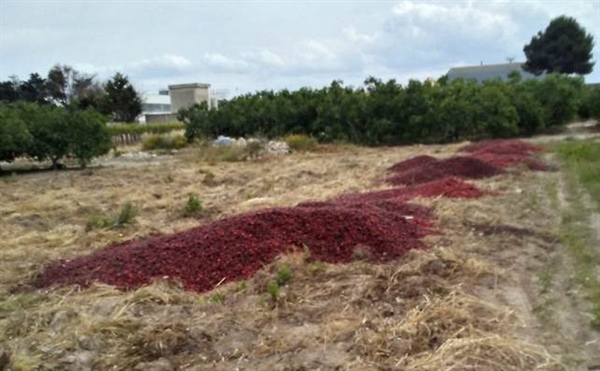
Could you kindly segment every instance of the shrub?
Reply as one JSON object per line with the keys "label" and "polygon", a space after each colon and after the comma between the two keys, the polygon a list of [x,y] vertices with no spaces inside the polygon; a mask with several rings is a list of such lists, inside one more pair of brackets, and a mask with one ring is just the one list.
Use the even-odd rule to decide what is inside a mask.
{"label": "shrub", "polygon": [[279,297],[279,286],[277,282],[270,282],[267,286],[267,292],[270,296],[271,298],[274,302],[278,301]]}
{"label": "shrub", "polygon": [[204,176],[202,183],[208,185],[213,185],[214,183],[215,178],[215,174],[210,171],[211,170],[203,169],[199,169],[198,172],[199,174],[203,174]]}
{"label": "shrub", "polygon": [[162,134],[169,133],[173,131],[183,130],[185,128],[184,123],[177,121],[172,122],[142,125],[136,123],[118,124],[113,124],[108,126],[108,131],[111,136],[114,136],[124,134]]}
{"label": "shrub", "polygon": [[245,148],[245,152],[250,159],[254,159],[258,158],[259,155],[263,148],[263,143],[260,141],[255,140],[251,141],[248,141],[248,142]]}
{"label": "shrub", "polygon": [[225,298],[224,294],[220,293],[216,293],[212,295],[211,295],[209,299],[210,302],[216,304],[223,304]]}
{"label": "shrub", "polygon": [[10,160],[19,155],[25,155],[38,161],[51,161],[54,169],[61,167],[59,161],[65,157],[70,156],[77,158],[83,168],[95,157],[108,153],[111,148],[111,141],[106,125],[106,117],[91,109],[82,110],[74,109],[68,109],[46,105],[42,106],[32,103],[21,103],[0,107],[0,159]]}
{"label": "shrub", "polygon": [[51,161],[53,170],[59,168],[59,161],[70,153],[69,149],[72,139],[70,133],[71,127],[68,116],[68,111],[64,108],[45,106],[40,106],[32,104],[21,104],[14,106],[21,118],[25,123],[32,138],[30,145],[26,150],[28,156],[38,161]]}
{"label": "shrub", "polygon": [[159,149],[166,150],[179,149],[185,147],[188,142],[182,134],[175,134],[171,133],[169,134],[144,134],[142,138],[142,146],[143,150],[155,150]]}
{"label": "shrub", "polygon": [[280,288],[290,282],[292,278],[292,271],[290,267],[286,264],[278,269],[275,279],[267,284],[266,289],[267,293],[272,301],[274,303],[278,302],[280,297]]}
{"label": "shrub", "polygon": [[109,152],[112,147],[111,139],[106,126],[106,118],[102,115],[92,109],[72,112],[69,117],[69,130],[68,132],[70,152],[78,161],[81,167],[85,168],[94,157],[103,155]]}
{"label": "shrub", "polygon": [[113,224],[109,218],[104,217],[97,215],[92,215],[88,220],[86,226],[86,230],[99,229],[110,228]]}
{"label": "shrub", "polygon": [[0,106],[0,161],[11,161],[25,152],[26,148],[30,145],[32,138],[25,124],[14,110],[4,106]]}
{"label": "shrub", "polygon": [[201,200],[194,195],[190,194],[187,201],[183,211],[183,216],[186,217],[193,217],[201,215],[203,210],[203,204]]}
{"label": "shrub", "polygon": [[96,215],[90,217],[87,222],[86,226],[86,230],[96,229],[98,228],[102,229],[122,227],[133,222],[133,220],[137,214],[137,210],[131,202],[126,202],[122,207],[119,213],[111,217],[107,217]]}
{"label": "shrub", "polygon": [[160,147],[162,138],[159,134],[151,134],[147,135],[144,135],[142,142],[142,148],[145,150],[152,150],[157,149]]}
{"label": "shrub", "polygon": [[277,275],[277,283],[280,287],[286,284],[290,281],[292,277],[292,273],[291,269],[288,265],[284,265],[278,270]]}
{"label": "shrub", "polygon": [[311,151],[315,149],[317,142],[315,139],[303,134],[294,134],[286,136],[284,140],[289,146],[291,150],[298,151]]}
{"label": "shrub", "polygon": [[584,97],[583,95],[580,110],[580,115],[584,118],[592,118],[600,120],[600,86],[595,86],[591,87],[586,87]]}
{"label": "shrub", "polygon": [[245,291],[247,289],[247,285],[246,281],[240,281],[237,285],[235,289],[236,294],[237,293]]}
{"label": "shrub", "polygon": [[116,216],[114,224],[115,227],[120,227],[131,223],[137,214],[137,210],[131,202],[126,202],[123,206],[120,211],[120,213]]}
{"label": "shrub", "polygon": [[206,145],[201,148],[200,157],[204,160],[210,162],[235,162],[244,161],[251,157],[249,151],[247,147],[234,146],[230,146],[214,147],[210,145]]}
{"label": "shrub", "polygon": [[558,127],[567,123],[575,117],[578,112],[584,90],[583,78],[576,78],[555,74],[550,74],[539,80],[528,80],[524,83],[534,94],[543,107],[544,111],[544,120],[548,128],[555,126]]}
{"label": "shrub", "polygon": [[213,132],[210,117],[210,113],[208,105],[205,101],[201,103],[179,110],[177,117],[178,120],[184,123],[185,131],[185,136],[188,142],[192,143],[195,139],[199,139],[205,137],[209,137]]}
{"label": "shrub", "polygon": [[246,158],[246,152],[244,148],[232,146],[226,147],[218,147],[217,154],[218,152],[217,159],[226,162],[233,162],[244,161]]}

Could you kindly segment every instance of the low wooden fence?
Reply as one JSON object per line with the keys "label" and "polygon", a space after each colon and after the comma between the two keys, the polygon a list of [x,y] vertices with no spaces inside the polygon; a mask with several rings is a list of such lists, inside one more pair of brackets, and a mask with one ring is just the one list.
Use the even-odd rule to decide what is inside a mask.
{"label": "low wooden fence", "polygon": [[140,143],[142,140],[142,133],[125,133],[121,134],[113,135],[112,139],[113,143],[113,145],[118,146],[134,145]]}

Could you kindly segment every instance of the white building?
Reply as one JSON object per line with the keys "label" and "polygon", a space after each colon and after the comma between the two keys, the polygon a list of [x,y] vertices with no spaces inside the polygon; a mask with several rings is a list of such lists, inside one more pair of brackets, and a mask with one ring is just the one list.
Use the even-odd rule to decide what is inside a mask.
{"label": "white building", "polygon": [[176,120],[179,109],[191,106],[191,105],[203,102],[207,102],[210,109],[218,109],[219,102],[225,100],[226,91],[213,91],[209,90],[210,84],[191,83],[187,84],[170,85],[168,90],[162,90],[157,94],[146,94],[143,101],[141,117],[139,121],[143,123],[168,122]]}
{"label": "white building", "polygon": [[162,117],[171,114],[171,99],[167,91],[162,91],[158,94],[145,94],[142,105],[142,112],[139,121],[142,123],[156,121],[151,119],[149,121],[146,116]]}

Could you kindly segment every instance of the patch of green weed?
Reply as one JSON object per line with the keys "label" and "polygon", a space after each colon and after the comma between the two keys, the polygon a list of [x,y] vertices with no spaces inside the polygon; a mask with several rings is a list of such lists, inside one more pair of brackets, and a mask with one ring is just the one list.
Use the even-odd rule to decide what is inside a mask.
{"label": "patch of green weed", "polygon": [[111,217],[107,217],[98,215],[94,215],[89,218],[86,225],[86,230],[99,229],[116,228],[123,227],[132,223],[138,213],[137,208],[130,202],[126,202],[121,208],[118,214]]}
{"label": "patch of green weed", "polygon": [[197,217],[201,215],[203,211],[203,202],[196,196],[192,194],[191,193],[188,197],[187,201],[183,210],[183,216],[186,217]]}
{"label": "patch of green weed", "polygon": [[283,266],[278,270],[277,275],[276,281],[279,286],[283,286],[287,284],[292,278],[292,270],[287,264]]}
{"label": "patch of green weed", "polygon": [[275,282],[270,282],[267,286],[267,292],[272,300],[275,302],[279,299],[280,294],[279,293],[279,287],[278,283],[274,281]]}
{"label": "patch of green weed", "polygon": [[225,295],[221,293],[216,293],[212,295],[211,295],[209,299],[209,302],[216,304],[223,304],[223,303],[225,299]]}

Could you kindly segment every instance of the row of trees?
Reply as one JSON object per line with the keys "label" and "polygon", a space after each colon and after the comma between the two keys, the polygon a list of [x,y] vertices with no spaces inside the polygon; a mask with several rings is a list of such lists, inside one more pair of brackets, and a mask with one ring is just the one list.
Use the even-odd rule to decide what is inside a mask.
{"label": "row of trees", "polygon": [[81,166],[85,167],[94,157],[107,153],[112,147],[112,141],[106,125],[107,118],[92,108],[80,109],[69,109],[64,107],[25,102],[9,103],[0,104],[0,161],[11,161],[20,156],[26,156],[38,161],[50,161],[53,168],[59,168],[60,160],[66,157],[76,158]]}
{"label": "row of trees", "polygon": [[53,168],[58,168],[62,159],[69,157],[76,158],[81,166],[85,167],[92,158],[106,153],[112,148],[112,141],[107,125],[108,121],[132,122],[141,113],[141,98],[126,76],[118,73],[104,83],[99,82],[95,76],[83,73],[65,65],[54,65],[45,77],[33,72],[28,80],[22,81],[16,77],[0,82],[0,160],[9,162],[20,156],[26,156],[37,161],[50,161]]}
{"label": "row of trees", "polygon": [[85,167],[94,157],[107,153],[112,147],[112,141],[106,125],[107,118],[92,108],[80,109],[70,109],[63,107],[24,102],[8,104],[0,104],[0,161],[11,161],[20,156],[26,156],[38,161],[50,161],[53,168],[59,168],[60,160],[66,157],[76,158],[81,166]]}
{"label": "row of trees", "polygon": [[16,76],[7,81],[0,82],[0,101],[9,102],[25,101],[43,105],[51,105],[74,109],[81,109],[92,108],[118,122],[133,122],[141,112],[142,106],[141,97],[129,81],[127,77],[120,73],[116,74],[106,82],[100,83],[94,75],[82,73],[69,66],[63,65],[56,65],[48,72],[47,77],[43,77],[37,73],[30,74],[29,79],[22,81]]}
{"label": "row of trees", "polygon": [[[265,91],[241,96],[220,105],[219,110],[209,110],[205,103],[179,111],[179,120],[185,122],[188,141],[200,137],[213,137],[218,135],[279,137],[291,134],[307,134],[323,142],[344,141],[369,145],[389,145],[409,143],[434,143],[491,137],[508,137],[520,135],[531,135],[550,128],[562,125],[574,118],[582,105],[585,89],[583,79],[554,74],[542,78],[522,81],[517,73],[507,81],[494,80],[482,83],[460,80],[449,81],[444,77],[435,82],[410,81],[405,87],[394,80],[384,82],[373,77],[369,78],[359,88],[345,87],[339,80],[322,89],[302,89],[292,92],[285,90],[279,92]],[[599,99],[597,88],[593,96],[588,93],[589,99]]]}

